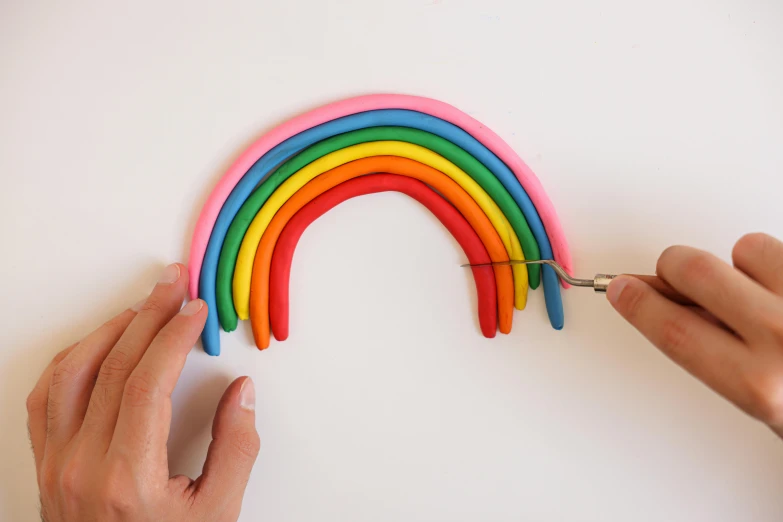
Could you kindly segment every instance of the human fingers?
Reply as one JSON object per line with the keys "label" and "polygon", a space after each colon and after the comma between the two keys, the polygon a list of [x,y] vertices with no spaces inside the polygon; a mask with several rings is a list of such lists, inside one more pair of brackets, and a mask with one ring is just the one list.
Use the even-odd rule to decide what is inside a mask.
{"label": "human fingers", "polygon": [[745,403],[747,393],[740,375],[749,353],[742,341],[729,332],[709,322],[690,309],[672,302],[660,295],[644,282],[632,277],[620,276],[611,283],[607,291],[607,298],[616,310],[658,348],[678,364],[716,391],[737,403]]}
{"label": "human fingers", "polygon": [[166,267],[161,274],[157,284],[141,306],[136,316],[102,362],[85,418],[83,430],[84,436],[100,445],[104,450],[108,449],[115,427],[126,382],[157,334],[180,309],[187,289],[187,271],[183,265],[176,263]]}
{"label": "human fingers", "polygon": [[55,367],[61,361],[72,351],[76,344],[69,347],[57,353],[42,373],[32,391],[27,397],[26,406],[28,414],[28,429],[37,472],[40,472],[40,465],[43,458],[46,440],[47,426],[47,412],[50,380]]}
{"label": "human fingers", "polygon": [[747,234],[737,242],[732,252],[732,256],[735,267],[766,288],[778,295],[783,296],[783,242],[771,236],[761,233]]}
{"label": "human fingers", "polygon": [[182,371],[188,354],[197,341],[206,321],[207,311],[204,301],[198,299],[190,302],[160,330],[125,383],[121,406],[109,452],[117,451],[126,456],[131,456],[139,467],[150,466],[155,471],[167,468],[166,444],[170,430],[171,416],[171,395]]}
{"label": "human fingers", "polygon": [[72,350],[54,366],[49,383],[49,389],[47,403],[47,451],[59,448],[68,443],[79,430],[82,424],[98,370],[106,355],[123,333],[137,313],[132,309],[127,309],[100,327],[74,346]]}
{"label": "human fingers", "polygon": [[238,515],[245,489],[260,448],[260,440],[255,425],[255,390],[253,381],[248,376],[236,380],[228,387],[218,406],[212,430],[213,441],[210,445],[202,476],[197,480],[196,491],[196,501],[207,513],[228,518],[234,513]]}
{"label": "human fingers", "polygon": [[755,339],[764,334],[762,326],[765,319],[771,316],[779,316],[783,310],[780,302],[773,294],[745,275],[711,254],[689,247],[679,246],[666,249],[658,261],[657,273],[677,290],[689,297],[700,306],[711,313],[735,332],[747,340]]}

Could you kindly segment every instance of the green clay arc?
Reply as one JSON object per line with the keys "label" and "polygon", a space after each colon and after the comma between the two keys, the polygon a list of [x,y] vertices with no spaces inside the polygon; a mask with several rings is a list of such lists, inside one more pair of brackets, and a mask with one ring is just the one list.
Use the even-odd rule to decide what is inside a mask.
{"label": "green clay arc", "polygon": [[[411,143],[428,149],[442,156],[463,170],[480,185],[495,202],[511,225],[514,233],[519,240],[526,259],[536,260],[540,259],[539,247],[523,213],[507,190],[487,167],[459,146],[441,137],[419,129],[383,126],[360,129],[335,136],[317,143],[287,160],[259,185],[243,204],[230,226],[221,249],[217,270],[216,292],[218,317],[224,330],[228,332],[236,329],[238,319],[233,303],[232,278],[240,247],[246,232],[256,215],[275,190],[291,176],[310,163],[332,152],[362,143],[378,141],[395,141]],[[528,265],[529,285],[533,290],[539,286],[541,274],[539,265]]]}

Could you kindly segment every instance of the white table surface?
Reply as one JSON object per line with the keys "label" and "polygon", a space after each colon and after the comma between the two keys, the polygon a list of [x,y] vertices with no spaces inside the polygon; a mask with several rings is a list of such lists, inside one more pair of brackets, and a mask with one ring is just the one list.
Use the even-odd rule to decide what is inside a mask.
{"label": "white table surface", "polygon": [[[224,2],[140,0],[135,2],[10,0],[0,3],[0,142],[2,273],[0,520],[35,520],[36,489],[25,429],[24,399],[49,357],[149,291],[161,267],[174,260],[186,260],[192,229],[205,198],[232,159],[254,138],[287,118],[330,101],[364,93],[397,92],[436,97],[475,116],[506,139],[536,171],[559,211],[580,274],[653,270],[658,252],[671,243],[694,244],[726,257],[743,232],[761,230],[783,237],[783,5],[777,0],[543,1],[515,0],[325,0]],[[473,283],[457,265],[464,258],[444,229],[414,201],[386,193],[348,201],[308,229],[293,260],[291,339],[262,353],[253,348],[248,326],[222,338],[224,355],[212,359],[195,347],[176,393],[171,447],[172,471],[197,475],[203,462],[216,401],[231,378],[248,373],[256,380],[262,450],[248,487],[241,520],[506,521],[780,521],[783,517],[783,443],[677,368],[616,316],[602,297],[580,289],[565,293],[566,327],[561,333],[549,328],[540,291],[533,293],[527,311],[516,313],[513,334],[485,341],[477,329]]]}

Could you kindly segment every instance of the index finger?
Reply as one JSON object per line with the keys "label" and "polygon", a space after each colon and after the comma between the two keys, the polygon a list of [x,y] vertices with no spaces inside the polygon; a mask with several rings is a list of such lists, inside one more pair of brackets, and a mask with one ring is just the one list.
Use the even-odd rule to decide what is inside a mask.
{"label": "index finger", "polygon": [[609,284],[607,298],[619,313],[667,356],[717,392],[738,404],[748,404],[747,390],[739,376],[749,353],[742,341],[727,331],[709,322],[689,308],[671,302],[642,281],[630,276],[619,276]]}
{"label": "index finger", "polygon": [[198,299],[188,303],[168,324],[161,329],[128,379],[125,385],[116,427],[109,451],[119,451],[123,454],[132,454],[134,462],[150,465],[156,470],[161,461],[166,464],[166,447],[171,421],[171,395],[182,371],[188,354],[197,341],[206,321],[207,311],[204,301]]}

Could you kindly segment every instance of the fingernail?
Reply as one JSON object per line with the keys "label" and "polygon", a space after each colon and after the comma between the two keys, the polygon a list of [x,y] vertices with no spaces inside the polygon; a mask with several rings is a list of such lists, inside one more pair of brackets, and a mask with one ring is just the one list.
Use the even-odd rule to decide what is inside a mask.
{"label": "fingernail", "polygon": [[192,316],[199,312],[203,307],[204,302],[200,299],[196,299],[187,303],[180,311],[180,315],[187,316]]}
{"label": "fingernail", "polygon": [[138,313],[142,308],[147,299],[146,297],[139,301],[131,307],[131,310]]}
{"label": "fingernail", "polygon": [[179,279],[180,275],[180,269],[179,265],[175,263],[167,266],[161,274],[158,283],[161,284],[170,284],[175,282]]}
{"label": "fingernail", "polygon": [[250,411],[255,411],[255,393],[254,384],[251,378],[247,377],[243,382],[240,391],[240,406],[244,409]]}
{"label": "fingernail", "polygon": [[626,287],[630,280],[630,278],[628,277],[619,276],[612,281],[607,289],[607,298],[611,304],[615,305],[619,300],[622,293]]}

